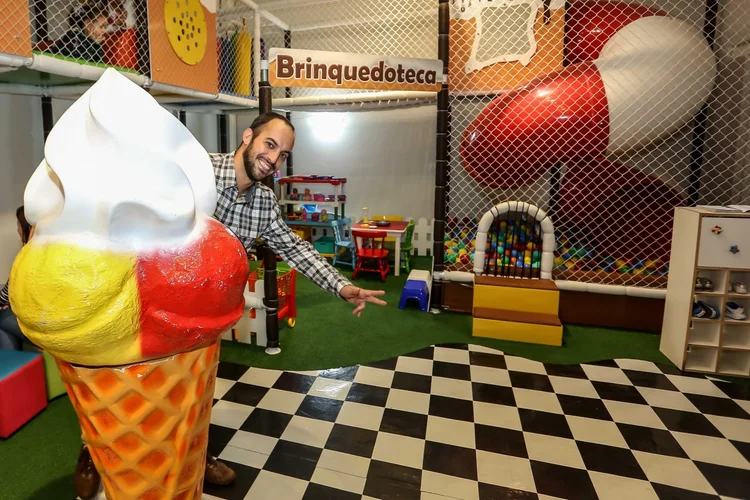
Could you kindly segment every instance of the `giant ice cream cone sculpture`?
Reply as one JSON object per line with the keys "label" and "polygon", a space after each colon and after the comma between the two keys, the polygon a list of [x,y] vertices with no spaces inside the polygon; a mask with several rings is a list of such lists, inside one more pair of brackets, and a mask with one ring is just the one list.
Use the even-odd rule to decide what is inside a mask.
{"label": "giant ice cream cone sculpture", "polygon": [[36,232],[14,262],[10,280],[11,305],[27,338],[55,357],[109,500],[201,498],[208,429],[221,334],[238,321],[244,310],[243,292],[249,268],[243,245],[212,216],[216,202],[216,189],[212,165],[206,152],[181,123],[141,89],[114,70],[109,70],[62,116],[49,135],[45,147],[45,158],[26,186],[25,211]]}

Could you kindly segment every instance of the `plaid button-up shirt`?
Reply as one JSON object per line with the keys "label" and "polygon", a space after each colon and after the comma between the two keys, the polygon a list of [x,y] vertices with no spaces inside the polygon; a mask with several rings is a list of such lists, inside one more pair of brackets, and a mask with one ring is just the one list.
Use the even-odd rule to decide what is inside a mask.
{"label": "plaid button-up shirt", "polygon": [[255,183],[240,197],[234,167],[234,152],[225,154],[209,154],[214,168],[218,198],[214,217],[236,234],[247,250],[257,246],[257,239],[261,238],[270,248],[290,265],[323,289],[337,296],[343,287],[352,284],[345,278],[318,253],[310,243],[303,240],[285,224],[274,192],[262,183]]}

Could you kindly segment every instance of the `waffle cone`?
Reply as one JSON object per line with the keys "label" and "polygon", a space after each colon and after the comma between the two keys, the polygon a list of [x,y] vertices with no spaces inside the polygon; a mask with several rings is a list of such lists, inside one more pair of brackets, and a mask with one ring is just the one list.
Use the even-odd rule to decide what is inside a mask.
{"label": "waffle cone", "polygon": [[116,367],[92,368],[76,366],[57,359],[58,368],[78,417],[84,442],[88,445],[95,465],[102,478],[103,487],[108,500],[122,500],[201,499],[206,459],[209,426],[220,346],[218,342],[211,346],[157,360]]}

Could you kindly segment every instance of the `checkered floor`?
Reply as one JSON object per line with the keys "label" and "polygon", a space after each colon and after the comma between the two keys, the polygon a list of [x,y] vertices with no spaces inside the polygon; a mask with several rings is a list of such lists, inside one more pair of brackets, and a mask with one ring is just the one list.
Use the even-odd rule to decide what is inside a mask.
{"label": "checkered floor", "polygon": [[671,367],[642,361],[624,360],[578,365],[547,365],[475,345],[443,345],[373,364],[314,372],[280,372],[222,363],[219,368],[208,451],[236,469],[237,481],[229,487],[205,486],[205,498],[274,500],[425,499],[654,499],[750,498],[750,385],[732,384],[679,372]]}

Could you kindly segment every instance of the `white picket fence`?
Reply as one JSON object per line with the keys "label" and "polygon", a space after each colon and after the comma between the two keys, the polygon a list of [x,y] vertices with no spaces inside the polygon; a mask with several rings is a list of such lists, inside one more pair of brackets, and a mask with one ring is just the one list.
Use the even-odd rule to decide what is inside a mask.
{"label": "white picket fence", "polygon": [[[420,218],[416,220],[416,222],[412,242],[414,248],[413,255],[418,256],[431,256],[433,247],[433,237],[434,219]],[[406,218],[407,221],[410,218]]]}

